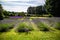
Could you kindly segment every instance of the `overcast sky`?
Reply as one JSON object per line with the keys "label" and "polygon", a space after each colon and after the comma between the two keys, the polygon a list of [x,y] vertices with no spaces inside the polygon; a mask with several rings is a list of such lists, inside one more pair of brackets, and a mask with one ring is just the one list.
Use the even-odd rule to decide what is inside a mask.
{"label": "overcast sky", "polygon": [[10,11],[21,12],[24,11],[22,12],[26,12],[28,7],[31,6],[35,6],[44,5],[45,3],[45,1],[43,0],[0,0],[0,4],[2,4],[3,8],[4,9],[8,11]]}

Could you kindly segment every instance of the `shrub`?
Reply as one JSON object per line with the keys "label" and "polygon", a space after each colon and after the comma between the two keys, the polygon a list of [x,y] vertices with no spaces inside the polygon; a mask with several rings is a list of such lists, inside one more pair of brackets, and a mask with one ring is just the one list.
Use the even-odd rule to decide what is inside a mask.
{"label": "shrub", "polygon": [[45,24],[40,22],[40,23],[37,24],[37,25],[41,32],[42,31],[49,31],[49,30]]}
{"label": "shrub", "polygon": [[9,24],[0,24],[0,32],[5,32],[12,28],[13,26]]}
{"label": "shrub", "polygon": [[21,22],[19,26],[18,26],[16,30],[19,32],[28,32],[33,30],[32,26],[29,26],[23,22],[22,24]]}
{"label": "shrub", "polygon": [[58,22],[55,24],[55,28],[59,30],[60,30],[60,22]]}

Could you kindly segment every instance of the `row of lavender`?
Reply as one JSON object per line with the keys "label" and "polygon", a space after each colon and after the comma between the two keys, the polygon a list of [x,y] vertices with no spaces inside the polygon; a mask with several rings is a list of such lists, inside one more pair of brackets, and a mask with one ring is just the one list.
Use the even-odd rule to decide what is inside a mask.
{"label": "row of lavender", "polygon": [[42,24],[40,23],[45,23],[46,26],[46,24],[49,25],[51,27],[53,27],[59,29],[60,29],[60,18],[58,17],[54,17],[50,18],[32,18],[32,22],[33,22],[38,25],[39,23]]}
{"label": "row of lavender", "polygon": [[10,29],[14,28],[14,27],[16,24],[18,20],[18,19],[7,18],[5,19],[0,21],[0,32],[3,32],[11,30]]}

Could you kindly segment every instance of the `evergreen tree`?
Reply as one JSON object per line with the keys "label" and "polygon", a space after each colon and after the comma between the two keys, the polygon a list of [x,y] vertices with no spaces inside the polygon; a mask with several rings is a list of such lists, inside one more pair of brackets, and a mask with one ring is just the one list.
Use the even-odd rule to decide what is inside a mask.
{"label": "evergreen tree", "polygon": [[0,6],[0,20],[3,20],[3,9],[1,3]]}

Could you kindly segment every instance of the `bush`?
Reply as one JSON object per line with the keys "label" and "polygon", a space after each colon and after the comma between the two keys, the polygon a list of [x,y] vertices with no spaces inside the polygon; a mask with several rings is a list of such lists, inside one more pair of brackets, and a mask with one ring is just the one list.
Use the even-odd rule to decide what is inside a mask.
{"label": "bush", "polygon": [[6,24],[0,24],[0,32],[5,32],[12,28],[13,26],[14,25]]}
{"label": "bush", "polygon": [[55,28],[59,30],[60,30],[60,22],[58,22],[55,24]]}
{"label": "bush", "polygon": [[3,18],[4,17],[0,16],[0,20],[3,20]]}
{"label": "bush", "polygon": [[22,23],[18,26],[16,30],[19,32],[28,32],[33,30],[32,26],[29,26],[23,22],[24,23]]}
{"label": "bush", "polygon": [[49,30],[45,24],[40,22],[40,23],[37,24],[37,25],[41,32],[42,31],[49,31]]}

